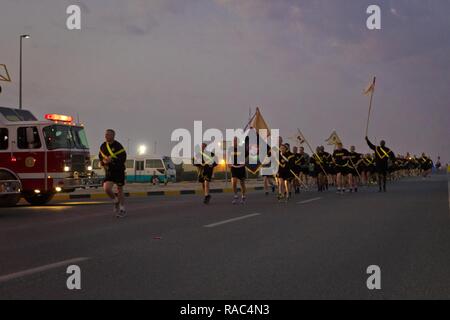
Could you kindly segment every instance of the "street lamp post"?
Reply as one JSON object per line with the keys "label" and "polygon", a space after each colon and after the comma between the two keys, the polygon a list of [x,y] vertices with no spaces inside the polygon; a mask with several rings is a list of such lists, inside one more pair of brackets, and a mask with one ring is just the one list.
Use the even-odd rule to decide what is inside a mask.
{"label": "street lamp post", "polygon": [[127,152],[130,156],[130,143],[131,139],[129,138],[127,138]]}
{"label": "street lamp post", "polygon": [[225,139],[221,144],[219,141],[219,147],[220,147],[222,143],[223,151],[224,161],[225,169],[225,188],[228,188],[228,174],[227,151],[227,142]]}
{"label": "street lamp post", "polygon": [[20,54],[19,73],[19,109],[22,109],[22,43],[23,39],[28,39],[31,37],[28,35],[21,35],[20,38]]}

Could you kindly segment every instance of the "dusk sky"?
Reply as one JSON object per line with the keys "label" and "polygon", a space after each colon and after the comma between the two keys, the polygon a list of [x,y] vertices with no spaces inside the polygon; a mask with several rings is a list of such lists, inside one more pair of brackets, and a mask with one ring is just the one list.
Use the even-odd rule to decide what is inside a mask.
{"label": "dusk sky", "polygon": [[[435,159],[440,154],[444,162],[450,161],[450,1],[446,0],[308,0],[86,0],[82,1],[42,0],[0,0],[0,62],[8,66],[14,83],[1,83],[0,106],[18,106],[18,63],[20,34],[30,34],[32,38],[24,41],[24,106],[40,117],[47,113],[78,114],[87,128],[92,154],[96,153],[106,128],[117,128],[119,141],[126,145],[129,138],[133,154],[138,144],[146,143],[151,150],[156,140],[158,153],[168,154],[171,147],[170,136],[174,129],[185,128],[193,131],[193,120],[202,120],[205,128],[240,128],[247,123],[249,108],[260,106],[263,115],[271,128],[279,128],[283,137],[292,136],[299,127],[313,145],[323,144],[333,130],[337,131],[347,147],[354,144],[360,152],[368,152],[364,137],[369,98],[361,94],[375,74],[378,80],[369,136],[374,140],[387,139],[387,145],[399,154],[428,152]],[[82,7],[82,31],[69,31],[66,27],[66,7],[76,3]],[[376,3],[382,8],[382,30],[371,31],[366,28],[366,8]]]}

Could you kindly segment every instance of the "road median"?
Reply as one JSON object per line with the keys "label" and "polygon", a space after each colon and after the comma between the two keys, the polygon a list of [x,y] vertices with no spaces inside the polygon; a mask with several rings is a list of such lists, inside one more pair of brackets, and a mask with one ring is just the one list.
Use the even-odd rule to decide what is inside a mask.
{"label": "road median", "polygon": [[[125,198],[135,198],[158,197],[174,197],[186,195],[202,195],[202,189],[181,189],[179,190],[166,190],[144,191],[131,191],[125,192]],[[57,194],[53,199],[53,201],[84,200],[88,199],[95,200],[108,199],[107,195],[96,190],[95,192],[90,192],[88,190],[82,193],[64,194]],[[210,191],[211,194],[229,193],[233,192],[232,188],[227,187],[225,188],[212,188]],[[264,189],[263,186],[253,186],[246,188],[250,192],[260,191]]]}

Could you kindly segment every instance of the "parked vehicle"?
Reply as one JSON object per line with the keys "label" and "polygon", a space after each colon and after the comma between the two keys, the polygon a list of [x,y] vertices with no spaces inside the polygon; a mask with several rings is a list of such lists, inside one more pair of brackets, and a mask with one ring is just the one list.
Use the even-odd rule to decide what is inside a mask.
{"label": "parked vehicle", "polygon": [[[151,156],[145,155],[143,156],[138,156],[134,158],[128,158],[126,162],[126,181],[129,183],[161,183],[176,182],[176,171],[175,166],[170,158],[171,157],[159,156]],[[96,177],[103,178],[104,176],[104,171],[97,156],[92,156],[92,168]]]}
{"label": "parked vehicle", "polygon": [[42,205],[48,203],[57,192],[72,192],[79,188],[85,188],[99,186],[101,181],[92,176],[89,154],[89,147],[84,126],[73,122],[73,118],[69,116],[53,114],[46,114],[44,120],[38,120],[30,111],[4,107],[0,107],[0,206],[14,206],[23,196],[31,205]]}

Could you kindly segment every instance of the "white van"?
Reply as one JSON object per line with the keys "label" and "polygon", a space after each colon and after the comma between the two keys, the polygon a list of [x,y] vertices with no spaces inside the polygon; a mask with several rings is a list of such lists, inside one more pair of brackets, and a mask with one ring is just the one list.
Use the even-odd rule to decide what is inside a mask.
{"label": "white van", "polygon": [[[145,155],[143,156],[137,156],[134,158],[127,159],[126,164],[126,181],[129,183],[137,182],[138,183],[161,183],[176,182],[176,169],[170,157],[160,156],[151,156]],[[100,164],[98,157],[92,157],[92,170],[97,177],[104,177],[104,171]]]}

